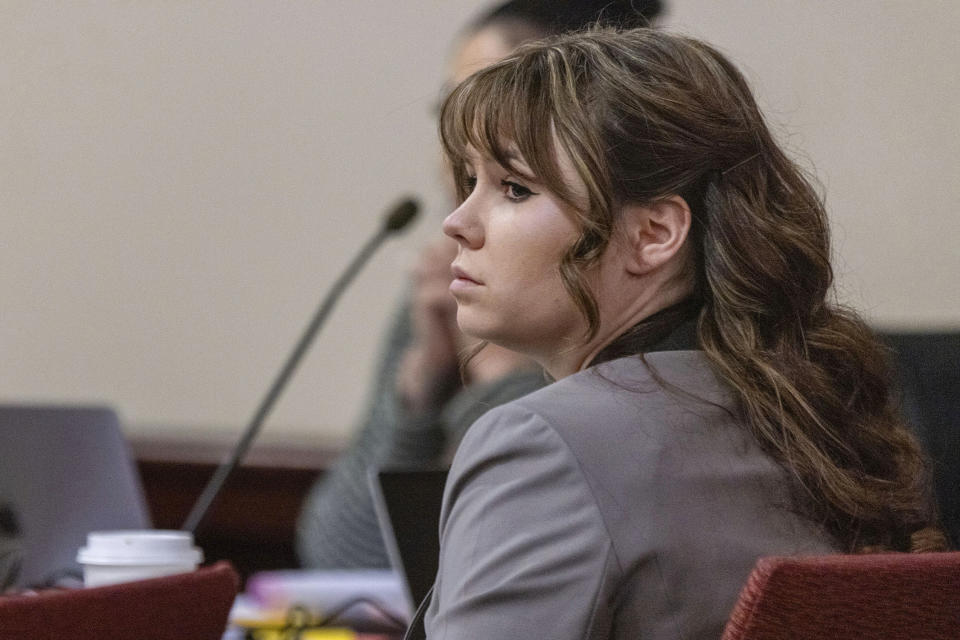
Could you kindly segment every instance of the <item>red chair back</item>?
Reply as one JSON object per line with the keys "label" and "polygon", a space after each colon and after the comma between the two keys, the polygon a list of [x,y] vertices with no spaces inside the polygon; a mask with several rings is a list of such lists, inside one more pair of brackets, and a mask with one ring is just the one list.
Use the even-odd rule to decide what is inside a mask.
{"label": "red chair back", "polygon": [[227,562],[221,562],[194,572],[140,581],[86,589],[42,592],[36,595],[9,596],[0,598],[0,640],[90,640],[108,638],[112,640],[220,640],[225,632],[228,615],[239,586],[239,576]]}
{"label": "red chair back", "polygon": [[862,640],[957,640],[960,636],[960,552],[945,553],[840,555],[816,557],[772,557],[759,559],[742,591],[721,640],[822,640],[827,639]]}

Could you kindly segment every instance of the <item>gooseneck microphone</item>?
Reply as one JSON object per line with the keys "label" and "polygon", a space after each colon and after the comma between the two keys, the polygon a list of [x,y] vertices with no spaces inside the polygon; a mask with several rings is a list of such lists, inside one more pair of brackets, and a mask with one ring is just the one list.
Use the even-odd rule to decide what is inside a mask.
{"label": "gooseneck microphone", "polygon": [[331,287],[261,402],[232,452],[218,467],[191,510],[182,528],[186,531],[195,532],[216,498],[220,490],[237,465],[242,461],[266,418],[319,330],[342,293],[381,244],[391,235],[405,228],[416,216],[419,210],[418,201],[407,197],[389,211],[377,233],[369,239]]}

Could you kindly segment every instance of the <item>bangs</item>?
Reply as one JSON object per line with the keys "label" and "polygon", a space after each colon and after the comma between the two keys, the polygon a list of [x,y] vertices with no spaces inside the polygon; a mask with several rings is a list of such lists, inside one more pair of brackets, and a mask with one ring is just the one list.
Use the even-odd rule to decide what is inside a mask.
{"label": "bangs", "polygon": [[440,135],[444,151],[453,171],[459,200],[463,201],[469,194],[467,165],[470,160],[470,151],[492,160],[519,177],[545,186],[568,205],[575,206],[574,194],[562,175],[557,158],[556,141],[549,75],[538,62],[537,55],[513,57],[479,71],[455,88],[443,103],[440,118]]}

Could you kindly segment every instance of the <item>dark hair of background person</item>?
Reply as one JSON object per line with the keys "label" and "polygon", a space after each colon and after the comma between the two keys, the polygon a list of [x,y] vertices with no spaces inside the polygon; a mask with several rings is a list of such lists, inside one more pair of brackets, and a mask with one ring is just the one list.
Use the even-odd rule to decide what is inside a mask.
{"label": "dark hair of background person", "polygon": [[664,3],[659,0],[588,0],[578,1],[534,0],[514,0],[497,5],[482,15],[469,25],[468,32],[475,32],[492,25],[499,27],[511,46],[517,46],[523,42],[595,26],[611,26],[625,29],[650,26],[653,20],[663,12]]}
{"label": "dark hair of background person", "polygon": [[[598,330],[598,310],[583,273],[599,260],[614,231],[616,212],[621,205],[651,203],[675,193],[687,199],[693,213],[689,275],[694,284],[698,340],[716,372],[736,394],[758,443],[786,470],[793,486],[794,508],[828,530],[849,551],[902,550],[925,551],[946,548],[944,537],[936,525],[927,464],[893,397],[885,351],[858,315],[833,302],[828,220],[823,202],[801,170],[776,144],[743,76],[722,54],[702,42],[649,29],[622,32],[608,29],[569,35],[522,47],[505,61],[479,71],[455,89],[443,104],[440,126],[442,142],[463,200],[469,194],[465,162],[468,145],[522,176],[528,175],[510,160],[505,144],[514,143],[536,179],[574,209],[582,234],[560,262],[564,284],[588,321],[588,339]],[[580,208],[558,165],[556,140],[570,159],[588,194],[588,205]]]}

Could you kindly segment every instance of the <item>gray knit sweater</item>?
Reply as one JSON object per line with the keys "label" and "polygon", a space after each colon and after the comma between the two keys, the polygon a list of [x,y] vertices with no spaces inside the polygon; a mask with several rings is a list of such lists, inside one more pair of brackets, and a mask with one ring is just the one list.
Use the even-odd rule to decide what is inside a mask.
{"label": "gray knit sweater", "polygon": [[14,584],[19,574],[22,560],[22,547],[17,519],[12,506],[0,498],[0,593]]}
{"label": "gray knit sweater", "polygon": [[[368,480],[369,470],[385,468],[426,469],[441,467],[471,424],[486,411],[537,389],[546,383],[543,374],[529,371],[512,374],[487,384],[472,385],[446,395],[448,400],[418,414],[405,410],[395,392],[397,369],[402,354],[412,340],[409,306],[403,305],[382,349],[381,361],[366,413],[351,445],[311,490],[302,508],[297,525],[297,550],[302,566],[312,568],[386,568],[389,562],[377,522]],[[456,381],[451,381],[451,388],[456,388]]]}

